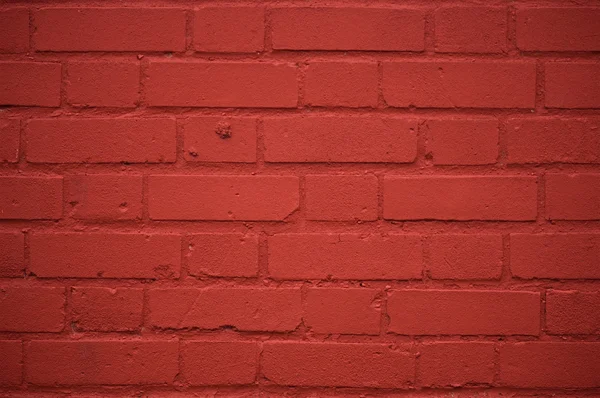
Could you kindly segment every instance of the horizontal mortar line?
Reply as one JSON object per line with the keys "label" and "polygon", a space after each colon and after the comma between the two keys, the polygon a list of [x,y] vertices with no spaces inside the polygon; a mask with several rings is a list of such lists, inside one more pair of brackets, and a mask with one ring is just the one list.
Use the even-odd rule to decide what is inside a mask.
{"label": "horizontal mortar line", "polygon": [[[570,116],[575,117],[600,116],[600,108],[550,108],[544,109],[544,113],[536,113],[533,108],[474,108],[470,107],[458,108],[412,107],[384,107],[380,108],[323,106],[315,107],[310,106],[281,108],[243,107],[224,107],[188,106],[121,108],[91,107],[87,108],[71,107],[54,108],[30,106],[0,106],[3,111],[8,113],[2,117],[19,117],[23,119],[51,118],[55,120],[61,120],[82,118],[97,119],[109,118],[124,119],[144,117],[183,120],[189,117],[205,116],[226,118],[240,116],[262,118],[299,116],[303,117],[320,116],[404,116],[408,119],[412,119],[456,117],[488,117],[545,118]],[[53,114],[59,110],[69,112],[57,117]]]}

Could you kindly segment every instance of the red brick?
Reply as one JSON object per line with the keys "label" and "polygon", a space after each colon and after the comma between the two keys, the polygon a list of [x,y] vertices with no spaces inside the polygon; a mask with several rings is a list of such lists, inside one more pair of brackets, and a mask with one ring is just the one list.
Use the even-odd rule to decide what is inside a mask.
{"label": "red brick", "polygon": [[251,163],[256,162],[257,136],[257,120],[253,118],[200,117],[185,119],[184,124],[184,156],[187,161],[214,162],[230,162]]}
{"label": "red brick", "polygon": [[321,106],[366,107],[376,107],[378,102],[378,81],[377,63],[373,62],[320,62],[309,62],[305,73],[304,92],[304,101],[307,105]]}
{"label": "red brick", "polygon": [[416,120],[385,117],[361,116],[312,116],[307,117],[288,117],[268,118],[263,121],[264,128],[265,160],[269,162],[370,162],[409,163],[414,161],[417,153]]}
{"label": "red brick", "polygon": [[342,344],[338,343],[270,342],[264,342],[262,357],[262,371],[265,377],[275,384],[298,386],[327,386],[356,387],[393,388],[405,387],[414,380],[415,361],[413,356],[403,350],[403,347],[393,347],[389,344],[355,343]]}
{"label": "red brick", "polygon": [[227,342],[215,341],[186,341],[182,348],[182,374],[191,385],[241,385],[254,383],[258,369],[259,347],[257,343],[240,341]]}
{"label": "red brick", "polygon": [[278,49],[305,50],[362,50],[385,51],[422,51],[424,47],[424,11],[418,9],[396,8],[371,8],[345,7],[341,8],[309,7],[272,8],[270,14],[272,33],[273,48]]}
{"label": "red brick", "polygon": [[600,174],[548,174],[546,177],[546,214],[548,219],[553,220],[596,220],[600,219]]}
{"label": "red brick", "polygon": [[494,375],[495,352],[493,343],[483,342],[437,342],[430,344],[424,344],[419,347],[420,356],[419,361],[419,373],[417,377],[417,384],[423,387],[436,387],[447,386],[458,387],[467,384],[492,384]]}
{"label": "red brick", "polygon": [[74,175],[65,177],[65,188],[68,202],[72,207],[70,213],[73,218],[82,219],[116,220],[139,219],[142,215],[142,176],[118,175]]}
{"label": "red brick", "polygon": [[69,62],[67,69],[68,73],[67,86],[66,90],[68,103],[72,105],[82,107],[94,106],[101,107],[135,107],[138,97],[140,76],[139,65],[135,62],[94,62]]}
{"label": "red brick", "polygon": [[152,106],[188,106],[211,107],[257,107],[296,108],[298,99],[298,88],[296,67],[287,63],[241,62],[216,62],[194,61],[190,62],[170,61],[159,61],[153,60],[149,65],[147,72],[146,95],[148,103]]}
{"label": "red brick", "polygon": [[149,207],[150,217],[155,220],[283,220],[298,208],[299,198],[299,182],[297,177],[289,176],[239,176],[223,175],[201,176],[154,175],[149,177]]}
{"label": "red brick", "polygon": [[238,233],[226,233],[212,234],[207,233],[191,235],[189,249],[187,254],[188,274],[196,276],[247,277],[257,276],[258,271],[258,236]]}
{"label": "red brick", "polygon": [[4,176],[0,178],[0,190],[3,194],[0,197],[0,219],[60,219],[63,212],[62,206],[63,184],[63,177],[14,177]]}
{"label": "red brick", "polygon": [[546,293],[546,331],[550,334],[600,334],[600,292],[596,291],[589,292],[577,291],[563,291],[551,290]]}
{"label": "red brick", "polygon": [[0,11],[0,53],[18,53],[27,52],[29,48],[29,11],[24,8],[14,8]]}
{"label": "red brick", "polygon": [[2,232],[0,235],[0,278],[9,277],[23,277],[25,268],[24,259],[24,237],[23,233],[17,232]]}
{"label": "red brick", "polygon": [[13,385],[17,385],[21,384],[22,378],[22,345],[20,340],[0,340],[0,351],[3,355],[0,355],[0,368],[3,372],[0,372],[0,386]]}
{"label": "red brick", "polygon": [[142,324],[143,290],[132,288],[119,288],[115,289],[100,287],[73,287],[71,291],[72,301],[72,321],[76,329],[87,331],[138,331]]}
{"label": "red brick", "polygon": [[2,61],[0,64],[0,105],[38,106],[47,107],[58,107],[60,103],[61,67],[60,63],[22,62]]}
{"label": "red brick", "polygon": [[496,163],[498,156],[498,121],[494,119],[468,119],[464,118],[458,119],[427,120],[424,125],[429,129],[431,140],[429,151],[432,155],[433,163],[437,165],[475,165]]}
{"label": "red brick", "polygon": [[34,233],[30,239],[30,253],[31,271],[39,277],[46,278],[64,277],[87,278],[135,278],[156,279],[177,277],[179,273],[181,257],[181,246],[180,237],[176,235],[157,234],[83,233]]}
{"label": "red brick", "polygon": [[0,147],[0,162],[14,163],[18,161],[19,157],[20,135],[20,119],[0,119],[0,141],[2,144]]}
{"label": "red brick", "polygon": [[333,221],[354,220],[363,220],[370,221],[378,219],[378,179],[373,175],[345,175],[341,176],[323,175],[308,175],[305,179],[306,203],[306,217],[310,220],[329,220]]}
{"label": "red brick", "polygon": [[505,220],[522,221],[535,219],[537,210],[537,189],[535,177],[507,176],[386,176],[384,180],[384,218],[399,220],[425,220],[429,219],[448,220]]}
{"label": "red brick", "polygon": [[540,329],[540,294],[536,292],[466,290],[403,290],[392,292],[388,298],[387,309],[390,320],[389,331],[397,334],[416,335],[539,335]]}
{"label": "red brick", "polygon": [[338,334],[368,334],[375,335],[379,334],[381,315],[381,306],[378,290],[354,288],[317,288],[308,290],[305,301],[305,308],[304,323],[313,333]]}
{"label": "red brick", "polygon": [[263,7],[204,7],[195,11],[193,31],[194,39],[194,49],[198,51],[213,52],[238,52],[242,53],[260,51],[264,50],[264,27],[265,13]]}
{"label": "red brick", "polygon": [[521,342],[505,344],[500,349],[500,358],[499,362],[500,368],[500,384],[504,386],[531,388],[535,387],[564,388],[600,387],[600,344],[584,342]]}
{"label": "red brick", "polygon": [[175,120],[167,118],[98,119],[84,118],[86,119],[65,118],[63,119],[35,119],[30,121],[27,126],[27,160],[34,163],[115,163],[119,162],[144,163],[174,162],[176,155],[176,131]]}
{"label": "red brick", "polygon": [[300,323],[302,314],[300,290],[296,288],[285,289],[261,288],[239,288],[220,288],[198,289],[187,288],[157,289],[150,290],[148,295],[149,313],[149,321],[152,326],[171,329],[189,328],[214,329],[228,326],[244,331],[275,331],[280,332],[294,330]]}
{"label": "red brick", "polygon": [[33,340],[26,345],[26,380],[32,384],[45,386],[64,385],[121,385],[144,384],[172,384],[178,372],[178,349],[179,343],[175,340],[145,340],[141,341],[111,340],[83,340],[71,341]]}
{"label": "red brick", "polygon": [[387,235],[389,236],[351,234],[347,233],[337,234],[278,234],[268,238],[269,258],[269,274],[276,279],[340,279],[373,280],[398,279],[420,279],[422,274],[422,263],[421,240],[418,235]]}
{"label": "red brick", "polygon": [[499,279],[502,271],[503,246],[501,235],[474,235],[458,234],[456,235],[434,235],[429,238],[430,261],[428,267],[429,276],[433,279],[451,279],[462,280],[485,279]]}
{"label": "red brick", "polygon": [[384,62],[382,86],[384,97],[388,105],[397,107],[468,108],[533,108],[535,104],[535,92],[536,76],[535,63],[527,61],[496,61],[418,61]]}
{"label": "red brick", "polygon": [[25,332],[59,332],[63,330],[64,322],[65,289],[56,287],[0,287],[0,331]]}
{"label": "red brick", "polygon": [[439,52],[476,53],[501,53],[506,52],[507,32],[507,10],[503,7],[462,7],[440,7],[435,12],[435,50]]}
{"label": "red brick", "polygon": [[600,235],[594,234],[510,234],[510,261],[511,271],[514,276],[525,279],[540,278],[565,279],[578,279],[583,278],[600,279],[600,269],[597,265],[600,261]]}
{"label": "red brick", "polygon": [[551,108],[600,108],[600,79],[596,78],[600,75],[600,64],[594,63],[556,62],[552,62],[545,65],[545,106]]}
{"label": "red brick", "polygon": [[576,7],[578,8],[557,7],[555,8],[529,8],[517,9],[517,28],[516,26],[518,48],[525,51],[600,51],[600,27],[598,23],[600,16],[600,8]]}
{"label": "red brick", "polygon": [[600,163],[600,136],[597,132],[600,128],[600,118],[539,118],[515,119],[509,119],[507,124],[508,158],[508,163]]}
{"label": "red brick", "polygon": [[36,28],[33,38],[36,50],[49,51],[183,51],[185,47],[185,11],[171,8],[45,8],[34,12],[34,24]]}

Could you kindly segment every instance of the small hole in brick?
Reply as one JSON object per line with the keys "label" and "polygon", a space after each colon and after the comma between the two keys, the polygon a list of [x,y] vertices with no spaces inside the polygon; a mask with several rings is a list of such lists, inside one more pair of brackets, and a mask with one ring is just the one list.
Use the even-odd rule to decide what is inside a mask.
{"label": "small hole in brick", "polygon": [[223,122],[219,122],[216,127],[215,132],[221,139],[227,139],[231,137],[232,135],[231,125],[229,123]]}

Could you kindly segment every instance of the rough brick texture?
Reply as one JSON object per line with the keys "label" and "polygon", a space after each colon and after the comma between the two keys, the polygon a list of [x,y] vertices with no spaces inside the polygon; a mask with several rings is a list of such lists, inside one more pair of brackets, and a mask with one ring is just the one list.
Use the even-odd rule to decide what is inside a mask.
{"label": "rough brick texture", "polygon": [[532,292],[472,291],[440,290],[400,290],[391,293],[388,300],[388,313],[390,317],[390,331],[398,334],[425,335],[538,335],[540,330],[540,319],[535,315],[540,313],[540,294]]}
{"label": "rough brick texture", "polygon": [[139,65],[134,62],[73,62],[68,64],[67,99],[70,104],[77,107],[135,107],[138,98],[139,88]]}
{"label": "rough brick texture", "polygon": [[33,119],[27,125],[26,138],[28,151],[27,160],[34,163],[117,163],[121,162],[136,163],[150,163],[171,162],[175,161],[176,138],[175,121],[170,118],[123,119],[109,118],[63,118],[59,119]]}
{"label": "rough brick texture", "polygon": [[0,386],[15,386],[21,384],[22,378],[22,344],[20,340],[0,340],[0,352],[2,352],[2,356],[0,358],[0,368],[2,368],[2,372],[0,372]]}
{"label": "rough brick texture", "polygon": [[598,0],[264,0],[220,1],[166,0],[0,0],[0,398],[195,397],[592,398],[600,395],[600,8]]}
{"label": "rough brick texture", "polygon": [[233,327],[240,330],[259,331],[289,331],[295,329],[300,322],[301,314],[300,290],[295,288],[289,289],[250,288],[246,289],[230,289],[226,288],[206,289],[183,289],[159,289],[148,291],[149,321],[150,325],[161,328],[177,329],[184,328],[217,329],[221,327]]}
{"label": "rough brick texture", "polygon": [[65,292],[64,288],[54,287],[36,287],[38,288],[26,287],[25,288],[4,286],[0,288],[0,331],[27,332],[58,332],[62,330],[64,326],[64,318]]}
{"label": "rough brick texture", "polygon": [[25,268],[24,257],[24,234],[19,232],[12,232],[4,232],[0,233],[0,277],[23,277]]}
{"label": "rough brick texture", "polygon": [[120,289],[85,287],[76,287],[71,289],[72,305],[72,322],[74,322],[74,327],[81,330],[96,331],[134,331],[140,328],[142,323],[143,293],[143,289]]}

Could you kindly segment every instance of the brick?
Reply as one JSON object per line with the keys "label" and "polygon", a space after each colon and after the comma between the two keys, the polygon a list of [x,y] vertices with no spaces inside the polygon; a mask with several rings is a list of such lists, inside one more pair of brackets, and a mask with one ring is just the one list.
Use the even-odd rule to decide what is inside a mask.
{"label": "brick", "polygon": [[297,208],[299,203],[299,181],[297,177],[289,176],[236,176],[224,175],[200,176],[154,175],[149,177],[149,207],[150,217],[155,220],[283,220]]}
{"label": "brick", "polygon": [[2,354],[0,357],[0,368],[3,372],[0,372],[0,386],[15,385],[21,384],[22,378],[22,345],[20,340],[0,340],[0,351]]}
{"label": "brick", "polygon": [[378,102],[378,80],[377,63],[373,62],[320,62],[309,62],[305,72],[304,91],[304,101],[307,105],[321,106],[366,107],[376,107]]}
{"label": "brick", "polygon": [[304,324],[314,333],[337,334],[368,334],[375,335],[379,334],[381,315],[381,300],[378,296],[379,291],[374,289],[346,288],[314,288],[307,291],[305,302]]}
{"label": "brick", "polygon": [[283,289],[263,288],[239,288],[220,288],[198,289],[187,288],[159,289],[150,290],[148,294],[149,314],[149,322],[152,326],[160,328],[177,329],[185,328],[216,329],[223,327],[231,327],[243,331],[272,331],[281,332],[294,330],[300,323],[302,314],[300,290],[296,288]]}
{"label": "brick", "polygon": [[507,137],[508,163],[514,163],[600,163],[600,137],[597,132],[600,127],[600,118],[539,118],[515,119],[508,119],[506,133]]}
{"label": "brick", "polygon": [[434,14],[435,22],[435,51],[447,53],[451,52],[460,53],[506,53],[507,31],[507,10],[503,7],[460,7],[442,7],[437,9]]}
{"label": "brick", "polygon": [[58,107],[60,103],[61,67],[60,63],[26,62],[1,61],[0,64],[0,105],[36,106],[47,107]]}
{"label": "brick", "polygon": [[309,175],[305,177],[306,207],[306,217],[310,220],[328,220],[333,221],[356,220],[370,221],[378,219],[378,179],[373,175],[342,175],[338,176],[326,175]]}
{"label": "brick", "polygon": [[136,106],[139,91],[140,71],[139,63],[134,62],[69,62],[67,69],[68,77],[66,88],[67,100],[71,105],[79,107],[122,107],[131,108]]}
{"label": "brick", "polygon": [[414,335],[540,335],[540,294],[536,292],[466,290],[400,290],[389,294],[387,308],[390,319],[389,331],[397,334]]}
{"label": "brick", "polygon": [[71,207],[70,212],[71,216],[78,219],[112,220],[123,220],[140,219],[142,215],[142,176],[118,175],[73,175],[65,177],[65,188],[67,201]]}
{"label": "brick", "polygon": [[516,14],[517,20],[516,31],[517,45],[519,49],[526,51],[600,51],[600,27],[597,22],[600,18],[600,8],[582,7],[572,8],[568,7],[552,8],[518,8]]}
{"label": "brick", "polygon": [[26,135],[27,139],[27,160],[34,163],[109,163],[113,162],[144,163],[174,162],[176,157],[176,131],[175,120],[169,118],[95,119],[87,118],[83,119],[66,118],[62,119],[35,119],[28,122]]}
{"label": "brick", "polygon": [[596,220],[600,219],[600,174],[548,174],[546,177],[546,214],[548,219],[553,220]]}
{"label": "brick", "polygon": [[329,7],[288,7],[286,8],[274,8],[270,12],[273,48],[284,50],[361,50],[384,51],[422,51],[424,47],[424,11],[419,9],[396,8],[350,7],[337,8]]}
{"label": "brick", "polygon": [[34,24],[36,28],[33,37],[36,49],[44,51],[183,51],[185,47],[185,11],[177,8],[44,8],[34,12]]}
{"label": "brick", "polygon": [[0,190],[3,194],[0,197],[0,219],[60,219],[62,215],[63,177],[13,177],[5,176],[0,178]]}
{"label": "brick", "polygon": [[143,290],[135,288],[119,288],[115,289],[100,287],[73,287],[71,291],[72,321],[76,330],[108,332],[113,331],[135,331],[140,329],[142,322],[143,296]]}
{"label": "brick", "polygon": [[152,106],[242,107],[275,108],[296,108],[298,99],[298,88],[296,67],[287,63],[241,62],[213,62],[197,61],[187,62],[154,60],[150,62],[147,72],[146,93],[148,104]]}
{"label": "brick", "polygon": [[11,277],[23,277],[25,269],[24,258],[24,237],[23,233],[17,232],[2,232],[0,235],[0,278]]}
{"label": "brick", "polygon": [[384,181],[383,195],[384,207],[384,218],[398,220],[426,220],[430,219],[445,220],[508,220],[517,221],[534,220],[537,212],[537,189],[535,177],[512,176],[385,176]]}
{"label": "brick", "polygon": [[25,8],[15,8],[0,11],[0,53],[18,53],[27,52],[29,49],[29,11]]}
{"label": "brick", "polygon": [[201,117],[185,119],[184,124],[184,156],[187,161],[210,162],[228,162],[251,163],[256,162],[257,139],[257,120],[253,118],[236,118]]}
{"label": "brick", "polygon": [[72,277],[77,278],[137,278],[152,279],[173,278],[179,275],[181,256],[181,244],[180,237],[176,235],[157,234],[97,233],[35,233],[30,236],[30,270],[40,278]]}
{"label": "brick", "polygon": [[187,256],[188,273],[193,276],[232,277],[252,277],[256,276],[258,272],[259,244],[257,235],[253,235],[237,233],[226,233],[212,234],[206,233],[204,234],[194,234],[189,239],[189,249]]}
{"label": "brick", "polygon": [[236,341],[227,342],[215,341],[186,341],[182,348],[182,357],[183,361],[182,374],[191,385],[235,385],[254,384],[258,369],[259,347],[256,342]]}
{"label": "brick", "polygon": [[265,150],[264,154],[266,162],[370,162],[409,163],[415,160],[417,153],[416,120],[385,117],[361,116],[310,116],[306,117],[289,117],[267,118],[263,120]]}
{"label": "brick", "polygon": [[392,347],[388,344],[357,343],[328,343],[276,342],[270,341],[264,343],[262,355],[262,371],[265,377],[272,382],[279,385],[306,386],[322,386],[392,388],[406,387],[414,378],[415,361],[413,356],[403,350],[404,347]]}
{"label": "brick", "polygon": [[178,372],[178,349],[179,343],[175,340],[141,340],[136,341],[116,340],[82,340],[72,341],[34,340],[26,344],[26,380],[32,384],[44,386],[67,385],[123,385],[146,384],[172,384]]}
{"label": "brick", "polygon": [[563,279],[578,279],[583,278],[600,279],[600,268],[596,266],[600,260],[600,235],[596,234],[510,234],[510,261],[511,271],[514,276],[524,279],[542,278]]}
{"label": "brick", "polygon": [[392,234],[387,236],[351,234],[318,234],[278,234],[268,238],[268,264],[270,276],[276,279],[353,279],[357,280],[420,279],[422,274],[422,263],[421,240],[418,235],[400,235]]}
{"label": "brick", "polygon": [[546,331],[550,334],[600,334],[600,292],[566,291],[551,290],[546,293]]}
{"label": "brick", "polygon": [[595,63],[551,62],[545,65],[545,106],[551,108],[600,108],[600,80],[596,78],[600,73],[600,64]]}
{"label": "brick", "polygon": [[423,387],[459,387],[468,384],[492,384],[494,376],[494,366],[495,358],[494,343],[482,342],[436,342],[429,344],[422,344],[419,348],[420,355],[419,360],[419,373],[417,377],[417,384]]}
{"label": "brick", "polygon": [[535,104],[535,90],[536,78],[535,63],[527,61],[496,61],[416,61],[384,62],[382,86],[384,98],[387,104],[394,107],[469,108],[533,108]]}
{"label": "brick", "polygon": [[64,322],[65,289],[56,287],[0,287],[0,331],[21,332],[59,332],[63,330]]}
{"label": "brick", "polygon": [[435,165],[476,165],[496,163],[498,156],[498,121],[494,119],[468,119],[464,118],[458,119],[433,119],[425,121],[425,126],[428,130],[431,138],[429,152]]}
{"label": "brick", "polygon": [[491,279],[499,279],[502,271],[503,245],[501,235],[475,235],[457,234],[455,235],[434,235],[429,238],[429,245],[430,259],[427,267],[430,279],[464,280]]}
{"label": "brick", "polygon": [[0,162],[14,163],[18,162],[19,157],[20,135],[20,119],[0,119],[0,141],[2,144],[0,147]]}
{"label": "brick", "polygon": [[499,380],[500,384],[505,386],[531,388],[535,387],[560,388],[574,388],[599,387],[600,383],[600,344],[588,342],[521,342],[501,345],[499,363],[500,367]]}
{"label": "brick", "polygon": [[194,23],[193,27],[194,43],[194,49],[198,51],[211,52],[234,52],[245,53],[261,51],[264,49],[264,29],[265,13],[263,7],[204,7],[194,11]]}

